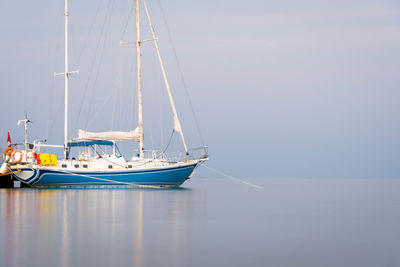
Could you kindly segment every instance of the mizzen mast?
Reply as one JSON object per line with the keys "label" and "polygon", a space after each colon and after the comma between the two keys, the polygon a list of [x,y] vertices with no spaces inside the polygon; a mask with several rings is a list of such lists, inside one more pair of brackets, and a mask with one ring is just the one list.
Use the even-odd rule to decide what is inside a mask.
{"label": "mizzen mast", "polygon": [[64,132],[64,158],[67,158],[67,151],[68,131],[68,96],[69,84],[69,80],[68,67],[69,69],[68,62],[68,16],[69,18],[68,9],[68,0],[65,0],[65,14],[64,12],[65,20],[65,70],[64,74],[65,80],[65,97],[64,101],[65,101]]}
{"label": "mizzen mast", "polygon": [[65,22],[65,68],[64,73],[56,73],[54,74],[55,76],[62,75],[64,76],[65,84],[65,89],[64,102],[65,106],[64,123],[64,158],[67,158],[67,153],[68,133],[68,110],[69,82],[69,75],[74,73],[78,73],[80,71],[78,70],[71,72],[68,71],[69,67],[68,45],[69,39],[68,40],[69,35],[68,28],[69,17],[68,6],[68,0],[65,0],[65,8],[64,12]]}
{"label": "mizzen mast", "polygon": [[141,45],[140,34],[139,13],[139,0],[135,0],[136,14],[136,51],[137,57],[136,55],[137,61],[137,76],[138,98],[138,122],[139,136],[140,134],[139,141],[139,155],[141,159],[144,155],[143,146],[144,139],[143,126],[143,113],[142,92],[141,70]]}

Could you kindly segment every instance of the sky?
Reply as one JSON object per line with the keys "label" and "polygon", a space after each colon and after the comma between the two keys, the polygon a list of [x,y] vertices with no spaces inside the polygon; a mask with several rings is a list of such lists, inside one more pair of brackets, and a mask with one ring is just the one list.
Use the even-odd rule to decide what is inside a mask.
{"label": "sky", "polygon": [[[310,0],[300,1],[174,1],[155,0],[148,4],[185,136],[190,147],[209,145],[210,160],[207,165],[234,177],[297,178],[400,178],[400,121],[398,115],[400,111],[400,2],[387,0],[339,1]],[[27,113],[33,123],[29,125],[29,140],[47,139],[49,143],[63,143],[63,77],[53,77],[53,72],[63,72],[64,35],[63,0],[49,1],[22,2],[2,1],[0,5],[3,14],[0,19],[0,88],[2,103],[0,107],[0,146],[4,150],[8,130],[14,142],[23,141],[23,128],[15,123]],[[119,41],[134,41],[134,17],[131,13],[132,1],[122,0],[76,1],[70,0],[70,72],[79,68],[79,74],[70,78],[70,136],[77,136],[78,128],[92,131],[127,130],[136,128],[136,88],[134,46],[120,46]],[[150,42],[143,45],[143,80],[146,147],[160,149],[166,146],[173,126],[171,113],[153,46]],[[186,86],[201,130],[201,136],[198,132],[185,91]],[[143,39],[150,39],[150,33],[146,21],[142,19]],[[218,175],[204,168],[198,171],[197,176],[214,177]],[[178,136],[173,137],[173,148],[182,149]],[[129,154],[134,145],[122,143],[123,149]]]}

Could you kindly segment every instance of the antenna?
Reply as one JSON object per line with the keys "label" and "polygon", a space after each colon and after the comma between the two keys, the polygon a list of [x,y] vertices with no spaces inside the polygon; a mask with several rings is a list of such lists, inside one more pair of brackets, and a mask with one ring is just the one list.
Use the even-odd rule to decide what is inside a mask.
{"label": "antenna", "polygon": [[27,114],[26,110],[25,112],[24,110],[25,115],[25,119],[27,123],[33,123],[33,121],[29,120]]}
{"label": "antenna", "polygon": [[32,121],[28,119],[27,114],[27,113],[28,112],[24,111],[25,115],[25,119],[23,120],[18,120],[17,125],[21,125],[19,124],[24,123],[25,133],[25,144],[24,142],[25,148],[25,155],[28,148],[27,135],[27,124],[29,123],[33,123]]}

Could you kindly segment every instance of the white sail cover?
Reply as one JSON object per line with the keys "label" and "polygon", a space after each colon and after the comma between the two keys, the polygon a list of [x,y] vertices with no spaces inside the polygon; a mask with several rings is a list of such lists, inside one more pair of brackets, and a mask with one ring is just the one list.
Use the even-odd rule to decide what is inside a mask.
{"label": "white sail cover", "polygon": [[80,140],[124,140],[139,141],[140,139],[140,134],[141,134],[139,129],[138,127],[134,130],[133,130],[125,132],[120,131],[102,132],[90,132],[79,129],[78,135]]}

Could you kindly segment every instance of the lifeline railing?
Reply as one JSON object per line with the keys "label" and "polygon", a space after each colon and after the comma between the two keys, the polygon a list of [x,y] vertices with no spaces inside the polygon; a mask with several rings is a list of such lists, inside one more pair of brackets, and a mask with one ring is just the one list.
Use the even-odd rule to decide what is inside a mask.
{"label": "lifeline railing", "polygon": [[185,151],[181,151],[165,153],[163,151],[159,150],[145,150],[144,152],[145,158],[163,160],[170,162],[177,162],[186,160],[207,159],[208,157],[208,149],[207,145],[202,147],[195,148],[188,150],[188,155]]}

